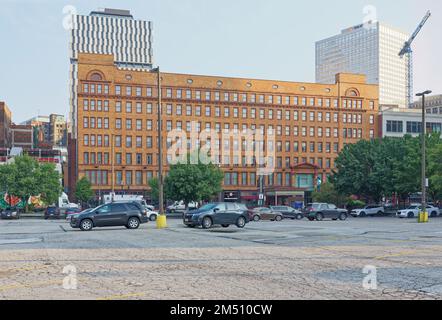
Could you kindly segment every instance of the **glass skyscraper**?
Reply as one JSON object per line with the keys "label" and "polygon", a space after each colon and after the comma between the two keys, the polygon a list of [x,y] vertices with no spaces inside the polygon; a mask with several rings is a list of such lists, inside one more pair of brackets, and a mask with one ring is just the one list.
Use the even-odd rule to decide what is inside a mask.
{"label": "glass skyscraper", "polygon": [[399,53],[409,37],[406,33],[379,22],[372,22],[348,28],[344,30],[338,35],[316,42],[316,83],[335,83],[335,75],[342,72],[349,73],[366,74],[368,83],[379,85],[379,94],[380,104],[407,107],[408,69],[408,57],[399,58]]}

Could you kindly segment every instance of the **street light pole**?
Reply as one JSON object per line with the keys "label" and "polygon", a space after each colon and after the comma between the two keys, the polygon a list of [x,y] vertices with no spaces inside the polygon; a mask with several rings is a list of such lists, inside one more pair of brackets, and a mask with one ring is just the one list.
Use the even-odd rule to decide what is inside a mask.
{"label": "street light pole", "polygon": [[422,179],[422,212],[425,217],[419,217],[419,222],[427,222],[427,214],[426,210],[427,204],[426,190],[427,186],[426,171],[426,117],[425,100],[425,96],[430,94],[433,92],[429,90],[415,95],[422,98],[422,133],[421,137],[422,141]]}
{"label": "street light pole", "polygon": [[157,109],[158,117],[158,156],[159,172],[158,176],[159,206],[159,216],[157,220],[157,228],[161,229],[167,226],[165,213],[164,210],[164,190],[163,167],[163,153],[162,130],[162,101],[161,80],[161,76],[160,67],[156,67],[158,68],[151,70],[157,73],[158,100],[158,111]]}

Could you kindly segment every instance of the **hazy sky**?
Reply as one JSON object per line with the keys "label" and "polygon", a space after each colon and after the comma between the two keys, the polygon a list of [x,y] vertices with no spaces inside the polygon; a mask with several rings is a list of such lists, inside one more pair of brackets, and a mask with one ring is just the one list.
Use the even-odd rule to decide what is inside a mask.
{"label": "hazy sky", "polygon": [[68,73],[69,69],[68,48],[68,33],[63,27],[63,7],[72,4],[81,15],[96,9],[105,7],[130,9],[135,18],[154,21],[154,62],[160,64],[163,70],[170,72],[314,82],[315,78],[314,41],[337,34],[344,28],[362,23],[365,16],[364,7],[371,5],[377,9],[377,19],[410,33],[414,30],[428,9],[432,10],[433,16],[414,44],[415,58],[415,91],[430,88],[436,93],[442,93],[441,33],[442,29],[442,2],[438,0],[367,1],[357,0],[314,0],[308,1],[286,0],[130,0],[123,1],[77,0],[0,0],[0,100],[5,101],[13,111],[13,120],[18,123],[38,114],[43,115],[53,113],[68,114]]}

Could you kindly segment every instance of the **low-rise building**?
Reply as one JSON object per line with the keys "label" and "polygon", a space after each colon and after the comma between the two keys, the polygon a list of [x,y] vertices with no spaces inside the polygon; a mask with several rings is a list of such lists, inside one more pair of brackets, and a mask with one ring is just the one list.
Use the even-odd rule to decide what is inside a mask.
{"label": "low-rise building", "polygon": [[6,148],[10,147],[11,135],[10,128],[12,124],[11,117],[11,112],[5,102],[0,102],[0,148]]}
{"label": "low-rise building", "polygon": [[53,147],[65,147],[67,144],[67,125],[65,117],[65,116],[62,115],[52,114],[49,116],[50,134],[50,141]]}
{"label": "low-rise building", "polygon": [[[383,137],[401,137],[407,134],[414,136],[419,136],[422,131],[422,109],[417,109],[401,108],[394,105],[386,106],[388,105],[380,106],[380,117],[379,121],[381,130],[379,135]],[[442,132],[442,114],[438,114],[426,113],[426,133],[438,132]]]}
{"label": "low-rise building", "polygon": [[[426,112],[429,114],[441,114],[442,116],[442,95],[433,95],[431,96],[426,96],[425,101],[426,108]],[[420,99],[413,103],[413,108],[416,109],[422,109],[422,99]]]}

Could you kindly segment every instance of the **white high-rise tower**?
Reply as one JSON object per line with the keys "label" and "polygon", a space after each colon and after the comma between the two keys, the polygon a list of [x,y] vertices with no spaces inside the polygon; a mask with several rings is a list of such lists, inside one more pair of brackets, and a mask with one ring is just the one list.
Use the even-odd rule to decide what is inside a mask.
{"label": "white high-rise tower", "polygon": [[316,83],[334,83],[336,74],[340,72],[366,74],[368,83],[379,85],[379,94],[380,104],[391,105],[407,106],[408,70],[409,66],[407,57],[399,58],[399,53],[408,39],[408,34],[379,22],[372,22],[348,28],[344,30],[338,35],[316,42]]}

